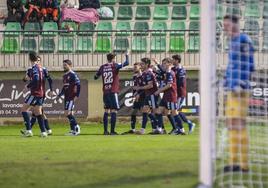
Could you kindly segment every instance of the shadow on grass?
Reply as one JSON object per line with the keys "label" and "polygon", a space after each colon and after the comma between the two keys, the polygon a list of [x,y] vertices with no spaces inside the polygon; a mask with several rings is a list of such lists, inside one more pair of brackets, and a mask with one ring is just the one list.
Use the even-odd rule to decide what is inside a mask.
{"label": "shadow on grass", "polygon": [[[118,187],[126,187],[129,185],[134,185],[138,187],[139,184],[149,183],[155,181],[159,180],[163,182],[163,187],[165,187],[169,185],[170,184],[172,184],[171,181],[171,179],[180,177],[192,177],[197,175],[189,172],[171,172],[173,173],[165,174],[153,175],[149,176],[137,177],[131,177],[127,176],[112,180],[97,183],[87,184],[88,185],[75,186],[69,187],[72,188],[99,188]],[[179,183],[179,182],[173,182],[173,184],[180,184]]]}

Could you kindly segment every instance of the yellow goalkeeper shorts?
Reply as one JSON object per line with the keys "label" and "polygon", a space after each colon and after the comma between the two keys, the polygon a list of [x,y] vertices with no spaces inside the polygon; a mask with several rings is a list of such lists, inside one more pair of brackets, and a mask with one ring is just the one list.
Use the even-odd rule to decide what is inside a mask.
{"label": "yellow goalkeeper shorts", "polygon": [[241,91],[243,92],[228,92],[227,95],[225,109],[226,109],[225,114],[227,118],[244,118],[246,117],[248,113],[249,103],[249,92]]}

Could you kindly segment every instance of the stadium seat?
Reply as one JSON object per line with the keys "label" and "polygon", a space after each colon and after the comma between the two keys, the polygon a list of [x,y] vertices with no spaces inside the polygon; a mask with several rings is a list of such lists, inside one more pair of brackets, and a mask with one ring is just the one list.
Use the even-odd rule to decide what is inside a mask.
{"label": "stadium seat", "polygon": [[241,1],[239,0],[225,0],[227,4],[228,3],[233,4],[231,3],[237,4]]}
{"label": "stadium seat", "polygon": [[112,5],[116,4],[117,0],[102,0],[100,1],[102,5]]}
{"label": "stadium seat", "polygon": [[56,36],[57,34],[57,32],[53,32],[51,31],[56,31],[58,30],[58,26],[56,22],[44,22],[43,26],[42,35],[45,36]]}
{"label": "stadium seat", "polygon": [[113,28],[112,27],[112,23],[110,22],[104,21],[106,22],[102,21],[104,22],[99,22],[96,29],[98,32],[97,34],[100,35],[111,36],[112,34],[111,32]]}
{"label": "stadium seat", "polygon": [[84,23],[80,23],[79,32],[78,30],[77,35],[82,36],[91,36],[95,33],[92,32],[88,32],[90,31],[94,31],[95,29],[95,25],[91,22],[82,22]]}
{"label": "stadium seat", "polygon": [[20,50],[19,49],[18,39],[13,37],[5,37],[3,40],[1,50],[2,53],[16,53]]}
{"label": "stadium seat", "polygon": [[156,20],[168,20],[169,16],[169,11],[167,6],[166,6],[160,5],[162,6],[155,6],[154,11],[153,18]]}
{"label": "stadium seat", "polygon": [[177,20],[177,19],[181,19],[186,20],[187,16],[187,10],[185,6],[174,6],[172,12],[172,19]]}
{"label": "stadium seat", "polygon": [[200,22],[196,21],[191,21],[189,25],[190,34],[198,34],[200,31]]}
{"label": "stadium seat", "polygon": [[151,18],[151,14],[150,7],[148,6],[137,6],[136,11],[136,19],[139,20],[149,20]]}
{"label": "stadium seat", "polygon": [[228,6],[226,10],[226,14],[227,14],[240,15],[238,16],[242,15],[241,11],[240,6]]}
{"label": "stadium seat", "polygon": [[113,6],[108,6],[106,7],[110,8],[113,13],[113,16],[111,17],[100,17],[100,20],[113,20],[115,17],[115,11]]}
{"label": "stadium seat", "polygon": [[134,4],[134,0],[119,0],[119,4]]}
{"label": "stadium seat", "polygon": [[259,4],[258,2],[256,3],[250,3],[246,4],[245,9],[245,18],[249,17],[258,18],[260,17],[260,11]]}
{"label": "stadium seat", "polygon": [[185,50],[185,40],[184,36],[171,36],[170,39],[170,46],[169,51],[172,52],[184,52]]}
{"label": "stadium seat", "polygon": [[58,52],[61,53],[69,53],[73,52],[74,48],[74,38],[70,36],[59,36],[58,45]]}
{"label": "stadium seat", "polygon": [[109,37],[105,37],[106,36],[102,37],[97,37],[96,44],[95,52],[103,53],[107,53],[111,51],[111,41]]}
{"label": "stadium seat", "polygon": [[266,19],[268,18],[268,3],[264,3],[263,12],[263,18]]}
{"label": "stadium seat", "polygon": [[219,19],[223,19],[223,6],[221,4],[217,4],[216,11],[216,18]]}
{"label": "stadium seat", "polygon": [[172,3],[175,4],[187,4],[187,0],[172,0]]}
{"label": "stadium seat", "polygon": [[152,35],[155,35],[153,36],[158,35],[165,36],[166,34],[167,27],[167,23],[163,21],[164,22],[153,22],[152,29],[153,30],[158,30],[153,32],[152,31]]}
{"label": "stadium seat", "polygon": [[250,19],[245,21],[244,29],[246,33],[251,34],[258,35],[260,30],[259,23],[257,20],[252,20]]}
{"label": "stadium seat", "polygon": [[37,32],[41,30],[40,24],[37,22],[27,22],[24,27],[24,35],[29,36],[37,36],[41,33]]}
{"label": "stadium seat", "polygon": [[77,45],[76,52],[81,53],[85,53],[92,52],[93,47],[92,38],[91,36],[78,36],[77,41]]}
{"label": "stadium seat", "polygon": [[151,52],[165,52],[166,50],[166,39],[165,37],[157,36],[153,36],[151,39]]}
{"label": "stadium seat", "polygon": [[131,20],[133,16],[133,14],[132,7],[130,6],[120,6],[118,10],[118,14],[117,19],[120,20]]}
{"label": "stadium seat", "polygon": [[134,37],[132,42],[132,46],[131,48],[132,52],[142,53],[143,52],[147,52],[147,38],[145,37]]}
{"label": "stadium seat", "polygon": [[136,22],[134,26],[134,30],[136,30],[136,32],[134,32],[134,35],[146,35],[146,37],[149,33],[148,34],[149,26],[148,22]]}
{"label": "stadium seat", "polygon": [[78,27],[76,23],[71,21],[64,21],[63,23],[62,21],[61,28],[62,30],[66,30],[66,32],[61,32],[60,35],[66,35],[73,36],[77,33],[75,32],[68,32],[66,28],[67,27],[71,28],[74,30],[72,31],[77,31],[78,29]]}
{"label": "stadium seat", "polygon": [[169,4],[169,0],[155,0],[155,4]]}
{"label": "stadium seat", "polygon": [[198,52],[200,48],[200,36],[198,35],[189,35],[188,44],[188,50],[186,51],[191,52]]}
{"label": "stadium seat", "polygon": [[40,42],[39,51],[39,52],[44,53],[53,53],[55,49],[55,42],[53,38],[51,37],[43,37]]}
{"label": "stadium seat", "polygon": [[114,51],[117,52],[126,52],[129,48],[129,42],[127,38],[116,38],[114,42]]}
{"label": "stadium seat", "polygon": [[116,25],[116,30],[121,32],[116,32],[116,36],[129,36],[130,34],[131,26],[129,22],[122,22],[118,21]]}
{"label": "stadium seat", "polygon": [[20,52],[27,53],[32,51],[36,51],[37,49],[37,44],[35,39],[33,38],[23,38],[21,43],[21,47]]}
{"label": "stadium seat", "polygon": [[184,21],[173,21],[171,24],[171,30],[172,30],[170,34],[173,35],[185,35],[185,31],[181,31],[184,30],[186,30],[186,25]]}
{"label": "stadium seat", "polygon": [[[21,27],[20,23],[16,22],[8,22],[6,25],[4,35],[7,36],[19,36],[20,34],[20,32],[14,32],[17,31],[21,31]],[[11,32],[6,32],[9,31]]]}
{"label": "stadium seat", "polygon": [[149,4],[153,3],[153,0],[136,0],[137,4]]}
{"label": "stadium seat", "polygon": [[199,3],[199,0],[190,0],[191,5],[192,4],[196,4]]}
{"label": "stadium seat", "polygon": [[200,6],[198,5],[191,5],[190,12],[190,19],[193,20],[199,20],[200,16]]}

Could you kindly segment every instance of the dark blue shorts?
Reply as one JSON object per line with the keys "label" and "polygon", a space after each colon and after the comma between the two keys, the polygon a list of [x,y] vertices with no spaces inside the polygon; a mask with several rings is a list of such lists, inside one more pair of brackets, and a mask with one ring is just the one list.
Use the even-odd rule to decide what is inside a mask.
{"label": "dark blue shorts", "polygon": [[42,106],[44,101],[44,98],[42,97],[37,97],[32,95],[28,95],[25,99],[25,103],[32,106]]}
{"label": "dark blue shorts", "polygon": [[163,99],[162,99],[160,103],[160,106],[163,107],[164,107],[169,110],[177,110],[178,108],[178,106],[176,102],[168,102]]}
{"label": "dark blue shorts", "polygon": [[146,96],[145,99],[144,105],[147,106],[148,106],[153,109],[158,108],[158,96],[152,95],[148,96]]}
{"label": "dark blue shorts", "polygon": [[65,100],[64,103],[64,109],[69,111],[73,111],[74,107],[74,101],[72,100]]}
{"label": "dark blue shorts", "polygon": [[145,98],[146,97],[141,97],[140,96],[139,101],[135,101],[133,104],[133,109],[135,109],[139,110],[144,106]]}
{"label": "dark blue shorts", "polygon": [[104,94],[103,99],[104,105],[104,109],[106,109],[119,110],[120,108],[119,102],[118,95],[117,93],[106,93],[108,94]]}

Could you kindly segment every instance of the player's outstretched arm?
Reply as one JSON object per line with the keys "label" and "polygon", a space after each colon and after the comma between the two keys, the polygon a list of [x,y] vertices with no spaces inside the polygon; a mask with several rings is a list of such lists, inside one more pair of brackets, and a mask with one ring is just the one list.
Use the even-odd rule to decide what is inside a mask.
{"label": "player's outstretched arm", "polygon": [[126,59],[125,62],[124,62],[120,64],[116,64],[116,69],[119,70],[123,68],[124,67],[128,66],[129,64],[129,54],[128,50],[125,54]]}

